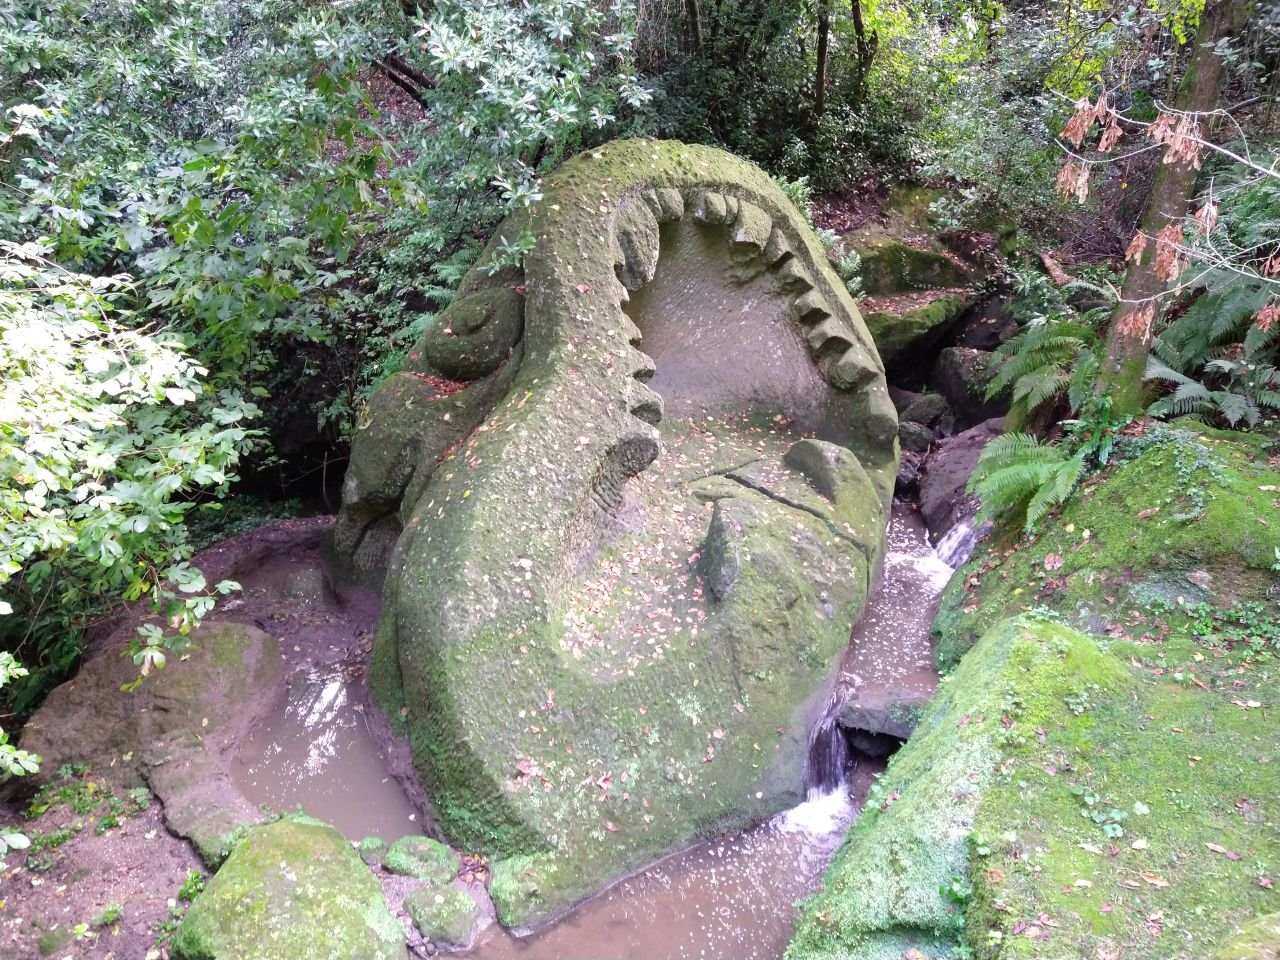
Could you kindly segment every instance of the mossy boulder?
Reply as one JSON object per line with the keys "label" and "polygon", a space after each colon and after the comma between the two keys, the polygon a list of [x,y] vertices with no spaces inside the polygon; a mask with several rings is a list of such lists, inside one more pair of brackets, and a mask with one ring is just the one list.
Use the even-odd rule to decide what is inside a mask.
{"label": "mossy boulder", "polygon": [[384,902],[381,886],[345,839],[332,827],[308,818],[294,817],[252,828],[190,908],[174,935],[170,953],[177,960],[403,960],[407,957],[403,928]]}
{"label": "mossy boulder", "polygon": [[[449,395],[415,399],[413,378],[436,390],[430,348],[373,397],[370,420],[356,436],[334,546],[357,565],[370,559],[362,544],[394,534],[370,675],[371,689],[406,734],[446,838],[495,861],[495,887],[508,866],[520,863],[520,895],[495,895],[508,925],[535,926],[626,873],[701,836],[761,819],[801,798],[807,726],[821,708],[879,557],[898,458],[897,421],[873,341],[817,238],[765,172],[718,150],[667,142],[631,141],[582,153],[544,180],[544,201],[504,223],[458,291],[458,307],[523,289],[523,332],[517,347],[496,370]],[[538,242],[519,265],[490,270],[502,243],[528,229]]]}
{"label": "mossy boulder", "polygon": [[1022,701],[1018,721],[1029,730],[1066,712],[1060,698],[1085,677],[1109,690],[1120,689],[1125,675],[1122,665],[1099,657],[1092,640],[1055,625],[1012,619],[990,630],[926,707],[911,738],[867,796],[866,805],[824,879],[822,891],[807,901],[794,939],[786,954],[788,960],[841,956],[853,960],[898,960],[913,949],[930,956],[951,956],[964,928],[963,894],[970,870],[970,839],[983,794],[997,779],[1013,698]]}
{"label": "mossy boulder", "polygon": [[1277,742],[1272,664],[1280,639],[1274,570],[1280,534],[1270,521],[1280,504],[1280,476],[1262,438],[1179,425],[1138,427],[1118,446],[1118,462],[1045,524],[1038,537],[984,548],[951,582],[937,624],[944,662],[957,665],[874,791],[818,894],[807,905],[788,957],[897,958],[910,953],[1006,960],[1121,956],[1135,958],[1262,956],[1274,925],[1272,865],[1280,860],[1280,798],[1274,790]]}
{"label": "mossy boulder", "polygon": [[460,866],[458,854],[435,839],[423,836],[406,836],[395,841],[383,856],[382,865],[389,872],[411,877],[428,883],[440,885],[446,884],[457,876]]}
{"label": "mossy boulder", "polygon": [[1249,922],[1213,955],[1213,960],[1280,960],[1280,913],[1272,913]]}
{"label": "mossy boulder", "polygon": [[440,946],[455,948],[466,948],[474,941],[483,913],[478,900],[466,892],[446,884],[435,884],[413,891],[405,898],[404,908],[423,937]]}
{"label": "mossy boulder", "polygon": [[898,361],[908,362],[938,342],[975,301],[975,295],[968,290],[935,290],[916,295],[881,298],[868,305],[868,311],[865,315],[866,323],[884,363],[892,368]]}
{"label": "mossy boulder", "polygon": [[207,623],[191,634],[189,650],[181,657],[171,657],[165,670],[153,672],[136,691],[125,693],[120,688],[137,679],[137,666],[123,653],[128,633],[113,636],[101,653],[85,662],[74,678],[54,689],[23,730],[22,746],[43,757],[43,770],[51,773],[67,763],[88,762],[98,774],[130,787],[144,781],[162,802],[166,824],[175,833],[191,840],[209,866],[224,859],[239,827],[259,820],[260,814],[233,785],[221,756],[262,720],[285,693],[284,663],[275,640],[257,627],[233,623]]}
{"label": "mossy boulder", "polygon": [[505,361],[522,334],[523,306],[520,294],[510,287],[492,287],[468,297],[457,298],[437,317],[419,343],[424,362],[447,377],[460,381],[472,381],[493,372]]}
{"label": "mossy boulder", "polygon": [[376,867],[381,866],[389,848],[385,841],[376,837],[365,837],[357,844],[357,851],[362,861],[369,866]]}
{"label": "mossy boulder", "polygon": [[950,254],[941,249],[921,243],[914,245],[901,239],[889,238],[859,250],[863,290],[870,296],[889,295],[928,288],[952,288],[964,286],[973,280],[973,273]]}
{"label": "mossy boulder", "polygon": [[[1173,633],[1174,661],[1189,654],[1188,640],[1178,635],[1201,603],[1224,610],[1243,604],[1273,602],[1275,550],[1279,545],[1280,474],[1267,451],[1265,438],[1241,433],[1216,431],[1188,422],[1168,426],[1156,424],[1122,442],[1113,463],[1097,482],[1087,484],[1057,515],[1044,523],[1038,536],[1011,553],[1000,541],[984,543],[951,581],[943,596],[934,628],[940,665],[952,666],[994,619],[1039,607],[1050,607],[1072,626],[1112,635],[1155,640]],[[1155,649],[1169,653],[1168,643]]]}
{"label": "mossy boulder", "polygon": [[945,398],[958,421],[967,426],[1005,414],[1010,406],[1007,394],[987,399],[987,391],[998,370],[1000,359],[996,354],[966,347],[947,347],[940,352],[930,375],[930,386]]}

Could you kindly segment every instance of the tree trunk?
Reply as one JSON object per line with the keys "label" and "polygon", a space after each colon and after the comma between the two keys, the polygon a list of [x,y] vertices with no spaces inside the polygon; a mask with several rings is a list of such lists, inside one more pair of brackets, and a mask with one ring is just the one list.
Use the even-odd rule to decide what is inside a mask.
{"label": "tree trunk", "polygon": [[818,24],[816,59],[814,114],[815,123],[825,112],[827,78],[827,67],[830,25],[830,0],[818,0]]}
{"label": "tree trunk", "polygon": [[878,32],[874,31],[868,36],[865,25],[861,0],[851,0],[851,12],[857,49],[857,74],[855,84],[855,97],[860,101],[865,97],[867,78],[878,48]]}
{"label": "tree trunk", "polygon": [[689,39],[693,55],[700,60],[703,56],[704,48],[700,9],[698,0],[685,0],[686,16],[689,22]]}
{"label": "tree trunk", "polygon": [[[1098,380],[1098,393],[1110,398],[1113,417],[1135,416],[1143,412],[1142,393],[1144,373],[1156,322],[1163,310],[1167,283],[1156,273],[1156,235],[1168,225],[1184,219],[1193,198],[1198,172],[1194,167],[1176,162],[1159,164],[1139,228],[1150,241],[1130,267],[1121,288],[1121,298],[1113,310],[1106,345],[1106,355]],[[1190,56],[1173,104],[1176,111],[1203,113],[1215,109],[1223,71],[1223,60],[1213,52],[1217,41],[1237,31],[1243,23],[1248,0],[1210,0],[1202,14]]]}

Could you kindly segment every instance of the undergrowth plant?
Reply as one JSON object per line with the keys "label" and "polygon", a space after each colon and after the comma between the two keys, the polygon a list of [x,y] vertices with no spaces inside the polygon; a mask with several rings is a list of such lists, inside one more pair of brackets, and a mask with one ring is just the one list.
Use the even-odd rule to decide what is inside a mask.
{"label": "undergrowth plant", "polygon": [[1164,390],[1147,411],[1158,417],[1188,416],[1237,428],[1254,426],[1280,413],[1280,315],[1275,304],[1280,288],[1280,181],[1236,165],[1218,173],[1201,203],[1201,211],[1213,210],[1201,218],[1210,229],[1187,233],[1187,255],[1203,265],[1190,286],[1189,304],[1155,336],[1145,378]]}

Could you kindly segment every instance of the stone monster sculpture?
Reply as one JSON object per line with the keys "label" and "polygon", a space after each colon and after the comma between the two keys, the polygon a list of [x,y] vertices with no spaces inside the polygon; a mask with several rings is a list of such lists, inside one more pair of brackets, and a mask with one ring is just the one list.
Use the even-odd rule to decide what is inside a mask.
{"label": "stone monster sculpture", "polygon": [[[831,672],[864,602],[880,554],[897,459],[896,420],[877,353],[855,308],[793,204],[761,170],[715,149],[631,140],[581,155],[547,178],[541,203],[504,223],[450,304],[372,401],[355,440],[334,542],[339,558],[358,570],[386,570],[383,610],[369,675],[374,694],[405,731],[443,831],[457,846],[490,857],[492,894],[504,924],[522,928],[541,923],[620,876],[711,831],[756,821],[803,798],[806,733],[829,693]],[[527,232],[536,240],[520,267],[502,265],[501,254]]]}

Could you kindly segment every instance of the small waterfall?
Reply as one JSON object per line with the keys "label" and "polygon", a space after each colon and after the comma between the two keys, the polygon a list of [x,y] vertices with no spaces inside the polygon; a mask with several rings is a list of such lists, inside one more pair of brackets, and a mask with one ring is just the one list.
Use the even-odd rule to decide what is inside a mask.
{"label": "small waterfall", "polygon": [[807,768],[807,799],[811,800],[836,791],[847,783],[847,769],[850,757],[848,744],[845,733],[838,721],[844,698],[838,695],[833,698],[827,710],[810,733]]}
{"label": "small waterfall", "polygon": [[969,558],[979,540],[979,530],[975,527],[973,518],[967,518],[959,522],[944,534],[935,547],[935,553],[938,559],[954,570],[960,566]]}

